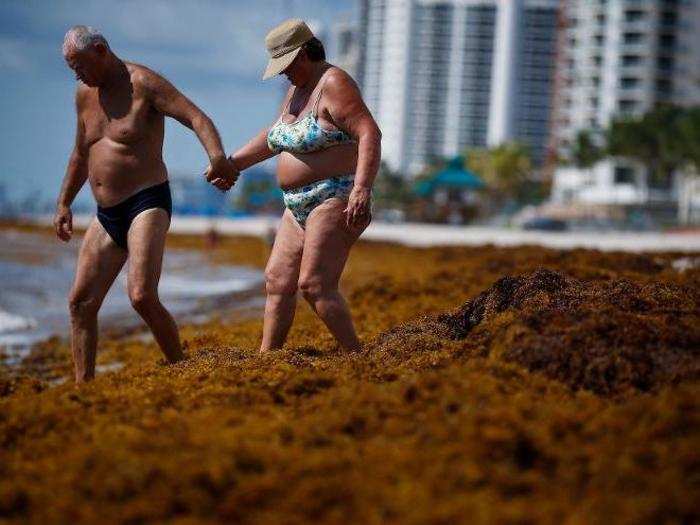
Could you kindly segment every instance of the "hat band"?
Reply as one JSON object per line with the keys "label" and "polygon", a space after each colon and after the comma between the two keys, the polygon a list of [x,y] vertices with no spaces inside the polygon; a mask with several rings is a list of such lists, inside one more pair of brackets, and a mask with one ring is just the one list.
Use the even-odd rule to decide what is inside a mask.
{"label": "hat band", "polygon": [[270,54],[271,58],[278,58],[292,51],[301,47],[306,41],[300,44],[296,44],[270,50]]}

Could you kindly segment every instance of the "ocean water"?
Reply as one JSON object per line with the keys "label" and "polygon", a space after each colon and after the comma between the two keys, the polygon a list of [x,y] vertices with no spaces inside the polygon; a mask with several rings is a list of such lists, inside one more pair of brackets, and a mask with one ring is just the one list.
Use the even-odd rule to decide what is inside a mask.
{"label": "ocean water", "polygon": [[[69,322],[67,298],[73,281],[80,239],[74,239],[68,244],[40,235],[8,230],[0,232],[0,346],[9,357],[18,357],[26,353],[31,345],[55,335],[65,337],[69,332]],[[162,302],[178,320],[203,318],[216,309],[259,305],[262,299],[257,293],[263,282],[263,272],[253,268],[212,264],[203,253],[180,250],[166,250],[159,290]],[[135,326],[143,323],[132,309],[126,291],[126,265],[110,290],[102,306],[99,318],[100,326]]]}

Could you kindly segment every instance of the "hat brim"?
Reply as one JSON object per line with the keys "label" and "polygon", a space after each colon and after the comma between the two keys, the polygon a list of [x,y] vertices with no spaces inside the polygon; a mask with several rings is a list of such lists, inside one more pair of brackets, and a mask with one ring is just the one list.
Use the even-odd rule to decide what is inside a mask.
{"label": "hat brim", "polygon": [[297,56],[301,50],[301,46],[279,57],[274,58],[270,58],[262,78],[264,81],[279,74],[289,66]]}

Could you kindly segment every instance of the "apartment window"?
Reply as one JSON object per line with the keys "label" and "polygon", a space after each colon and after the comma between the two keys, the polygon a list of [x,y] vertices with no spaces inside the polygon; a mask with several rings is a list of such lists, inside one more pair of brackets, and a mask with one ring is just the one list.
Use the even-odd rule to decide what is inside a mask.
{"label": "apartment window", "polygon": [[589,100],[591,106],[595,108],[597,108],[599,104],[599,100],[598,97],[590,97]]}
{"label": "apartment window", "polygon": [[673,69],[674,61],[672,57],[659,57],[658,60],[658,68],[664,71],[669,71]]}
{"label": "apartment window", "polygon": [[624,100],[624,99],[619,101],[619,110],[625,113],[631,112],[635,110],[637,106],[637,102],[633,100]]}
{"label": "apartment window", "polygon": [[666,11],[661,14],[661,21],[662,25],[667,26],[675,26],[678,18],[677,13],[673,11]]}
{"label": "apartment window", "polygon": [[672,84],[670,80],[666,78],[659,78],[656,82],[656,86],[657,90],[661,93],[668,93],[670,92],[672,88]]}
{"label": "apartment window", "polygon": [[596,16],[596,20],[599,26],[600,25],[604,25],[606,21],[606,17],[604,14],[600,14]]}
{"label": "apartment window", "polygon": [[645,18],[646,14],[643,10],[627,10],[625,13],[625,20],[628,22],[636,22]]}
{"label": "apartment window", "polygon": [[604,35],[600,34],[596,35],[595,35],[594,39],[596,44],[600,46],[604,44],[605,39]]}
{"label": "apartment window", "polygon": [[637,78],[631,77],[624,77],[620,79],[620,84],[623,89],[629,89],[637,87],[641,81]]}
{"label": "apartment window", "polygon": [[603,65],[602,64],[602,56],[598,55],[592,57],[593,63],[597,66]]}
{"label": "apartment window", "polygon": [[600,77],[596,76],[592,76],[594,77],[591,77],[591,82],[592,86],[597,87],[599,87],[601,83],[601,81]]}
{"label": "apartment window", "polygon": [[642,42],[644,37],[643,33],[637,32],[626,32],[623,36],[623,42],[626,44],[637,44]]}
{"label": "apartment window", "polygon": [[622,65],[625,66],[633,66],[641,64],[643,60],[641,56],[637,55],[623,55],[622,58]]}
{"label": "apartment window", "polygon": [[633,169],[628,167],[616,166],[614,172],[614,180],[615,184],[633,184],[635,181],[635,173]]}
{"label": "apartment window", "polygon": [[675,35],[661,35],[659,38],[659,42],[662,47],[673,47],[675,43]]}

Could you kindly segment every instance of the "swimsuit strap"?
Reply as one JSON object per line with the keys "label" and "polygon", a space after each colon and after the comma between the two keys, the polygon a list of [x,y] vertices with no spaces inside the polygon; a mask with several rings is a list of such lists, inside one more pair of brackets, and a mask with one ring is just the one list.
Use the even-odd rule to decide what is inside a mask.
{"label": "swimsuit strap", "polygon": [[291,102],[296,92],[296,88],[295,86],[294,90],[290,96],[289,99],[283,108],[277,121],[277,123],[282,122],[282,118],[290,107],[291,106]]}
{"label": "swimsuit strap", "polygon": [[[326,73],[324,72],[321,78],[323,78],[323,82],[320,87],[313,107],[312,112],[314,118],[317,118],[317,111],[318,105],[320,101],[323,89],[323,85],[325,84],[326,80],[324,77]],[[291,103],[296,92],[297,88],[295,87],[292,93],[284,107],[278,119],[278,122],[282,121],[282,118],[287,111],[291,107]]]}
{"label": "swimsuit strap", "polygon": [[324,79],[319,89],[312,111],[314,118],[318,117],[317,111],[318,105],[320,101],[323,89],[323,87],[326,81],[326,79]]}

